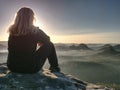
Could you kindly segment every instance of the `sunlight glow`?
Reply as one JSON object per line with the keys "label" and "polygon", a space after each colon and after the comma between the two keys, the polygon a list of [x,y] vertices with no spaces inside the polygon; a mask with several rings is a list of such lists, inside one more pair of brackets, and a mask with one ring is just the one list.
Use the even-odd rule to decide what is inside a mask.
{"label": "sunlight glow", "polygon": [[35,17],[34,15],[35,18],[33,22],[33,24],[37,27],[39,27],[39,29],[43,30],[46,34],[51,35],[49,34],[53,33],[50,28],[47,27],[47,23],[45,23],[45,22],[42,18],[38,17],[35,13]]}
{"label": "sunlight glow", "polygon": [[[120,43],[120,40],[118,39],[119,35],[119,32],[118,34],[116,33],[98,33],[100,34],[95,33],[97,34],[89,34],[75,35],[52,35],[48,34],[50,37],[52,42],[55,43]],[[8,33],[4,32],[2,34],[1,32],[0,41],[7,41],[8,39]]]}
{"label": "sunlight glow", "polygon": [[33,24],[38,27],[41,27],[42,25],[39,20],[36,14],[34,17],[34,19]]}
{"label": "sunlight glow", "polygon": [[118,40],[119,34],[115,33],[98,33],[94,34],[88,34],[74,35],[53,35],[55,36],[51,35],[51,41],[55,43],[120,43],[120,42],[119,38]]}
{"label": "sunlight glow", "polygon": [[6,31],[2,33],[0,37],[0,41],[8,41],[8,33]]}
{"label": "sunlight glow", "polygon": [[40,27],[40,22],[38,20],[34,20],[34,25]]}

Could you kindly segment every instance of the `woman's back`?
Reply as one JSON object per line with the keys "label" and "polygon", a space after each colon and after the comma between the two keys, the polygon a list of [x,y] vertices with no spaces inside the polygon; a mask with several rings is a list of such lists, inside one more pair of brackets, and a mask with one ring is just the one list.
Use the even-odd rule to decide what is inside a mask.
{"label": "woman's back", "polygon": [[36,39],[35,34],[30,33],[26,35],[16,36],[11,35],[9,36],[8,45],[8,49],[10,52],[21,53],[31,53],[35,52],[37,43]]}
{"label": "woman's back", "polygon": [[[8,58],[7,63],[8,67],[12,72],[27,73],[33,73],[37,72],[41,69],[44,64],[46,59],[48,58],[50,65],[50,69],[56,71],[54,70],[60,71],[60,69],[58,67],[58,62],[54,46],[50,40],[49,36],[48,36],[41,30],[33,25],[34,17],[34,12],[29,8],[23,7],[25,8],[21,8],[17,13],[17,15],[14,24],[10,26],[9,30],[10,36],[9,34],[8,45]],[[40,48],[36,51],[36,49],[37,43],[41,43],[42,47]]]}

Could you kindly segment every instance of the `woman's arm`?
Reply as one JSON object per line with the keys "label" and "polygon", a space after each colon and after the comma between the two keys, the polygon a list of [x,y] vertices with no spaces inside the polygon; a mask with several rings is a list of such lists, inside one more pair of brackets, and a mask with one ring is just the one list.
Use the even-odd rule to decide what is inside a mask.
{"label": "woman's arm", "polygon": [[37,32],[36,37],[38,41],[39,42],[45,44],[50,42],[50,37],[43,32],[42,30],[38,29]]}

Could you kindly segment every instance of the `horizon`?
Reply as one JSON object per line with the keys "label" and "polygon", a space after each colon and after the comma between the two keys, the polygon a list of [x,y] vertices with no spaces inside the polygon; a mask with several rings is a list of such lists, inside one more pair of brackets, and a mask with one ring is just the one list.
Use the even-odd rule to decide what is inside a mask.
{"label": "horizon", "polygon": [[[95,45],[93,44],[97,45],[95,44],[107,45],[105,44],[117,45],[118,44],[119,46],[120,43],[80,43],[82,42],[78,43],[69,43],[71,42],[67,43],[58,42],[53,44],[74,44],[72,45],[77,44],[75,45],[82,44],[87,44],[87,45],[91,44]],[[0,41],[0,45],[2,43],[7,43],[9,41]]]}
{"label": "horizon", "polygon": [[0,21],[1,19],[0,26],[1,27],[0,34],[0,41],[7,41],[8,39],[8,34],[6,31],[11,23],[13,22],[15,14],[20,8],[24,7],[28,7],[32,9],[35,13],[35,15],[37,19],[36,26],[38,26],[47,34],[51,37],[51,41],[54,43],[120,43],[120,34],[119,36],[120,30],[120,17],[119,19],[120,11],[120,4],[119,6],[120,1],[116,0],[83,0],[59,0],[50,0],[52,1],[46,0],[47,1],[39,0],[20,0],[22,1],[14,0],[0,0],[0,10],[1,14]]}

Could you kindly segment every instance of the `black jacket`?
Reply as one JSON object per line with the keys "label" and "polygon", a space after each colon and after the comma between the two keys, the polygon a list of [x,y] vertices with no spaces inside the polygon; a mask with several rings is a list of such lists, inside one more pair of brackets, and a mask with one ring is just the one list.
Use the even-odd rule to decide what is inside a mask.
{"label": "black jacket", "polygon": [[22,68],[26,67],[27,64],[28,68],[32,66],[31,65],[33,62],[32,58],[33,59],[34,57],[33,56],[36,50],[37,43],[40,42],[44,44],[46,44],[50,42],[50,40],[49,36],[46,35],[43,31],[39,29],[40,30],[36,30],[38,31],[34,33],[29,33],[26,35],[16,36],[10,35],[8,41],[8,55],[7,64],[9,69],[11,70],[13,68],[19,68],[24,67]]}

